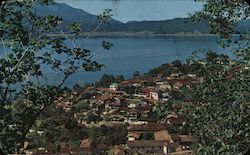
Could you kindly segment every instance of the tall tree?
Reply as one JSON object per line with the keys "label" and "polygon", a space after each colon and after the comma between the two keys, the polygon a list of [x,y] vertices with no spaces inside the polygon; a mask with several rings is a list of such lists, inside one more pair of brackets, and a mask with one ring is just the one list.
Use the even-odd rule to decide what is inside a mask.
{"label": "tall tree", "polygon": [[[241,0],[232,0],[228,1],[224,0],[205,0],[204,10],[193,15],[193,19],[196,20],[207,19],[211,29],[211,33],[220,35],[221,39],[219,43],[220,46],[225,48],[227,52],[231,51],[234,59],[230,59],[228,56],[216,54],[212,52],[206,52],[205,58],[194,58],[192,63],[201,63],[203,70],[199,73],[202,77],[202,80],[196,85],[191,93],[192,94],[193,104],[187,105],[182,114],[187,118],[187,125],[191,134],[195,136],[197,142],[194,148],[196,149],[197,154],[243,154],[249,149],[250,145],[250,86],[250,60],[249,29],[244,32],[237,32],[236,27],[240,25],[243,21],[249,19],[250,9],[248,4]],[[244,26],[249,27],[249,25]]]}
{"label": "tall tree", "polygon": [[[65,33],[60,30],[61,17],[48,15],[46,16],[37,16],[36,12],[36,8],[41,5],[53,5],[54,0],[13,0],[9,1],[0,1],[1,6],[0,11],[0,37],[3,48],[0,59],[0,135],[0,148],[9,153],[16,152],[22,147],[27,134],[32,126],[43,110],[54,102],[61,93],[61,87],[70,75],[80,71],[99,71],[103,65],[91,59],[90,50],[83,48],[77,44],[76,40],[81,31],[81,23],[77,22],[69,25],[68,30],[73,36],[69,38]],[[50,73],[58,76],[53,84],[47,85],[47,75],[44,70],[50,70]],[[110,17],[110,10],[106,10],[103,14],[98,17],[101,23],[105,23]],[[62,37],[46,37],[51,33],[60,33]],[[109,49],[111,44],[102,41],[103,48]],[[66,45],[66,41],[71,43]]]}

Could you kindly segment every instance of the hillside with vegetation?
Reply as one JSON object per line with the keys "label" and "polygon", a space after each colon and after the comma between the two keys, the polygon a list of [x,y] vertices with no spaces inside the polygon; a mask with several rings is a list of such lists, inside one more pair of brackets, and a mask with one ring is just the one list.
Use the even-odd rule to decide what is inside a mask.
{"label": "hillside with vegetation", "polygon": [[[232,52],[233,57],[215,53],[210,50],[200,53],[194,53],[190,59],[184,62],[176,60],[153,69],[143,76],[136,70],[132,79],[124,79],[123,76],[104,75],[99,82],[82,87],[76,84],[72,89],[62,87],[70,75],[79,72],[94,72],[102,69],[103,65],[93,59],[91,50],[79,47],[74,40],[81,35],[81,24],[77,22],[69,25],[67,31],[72,34],[71,39],[61,31],[63,18],[51,15],[38,16],[32,7],[50,5],[54,0],[39,0],[29,1],[15,0],[9,1],[1,0],[0,5],[0,36],[3,47],[4,56],[0,58],[0,154],[11,153],[56,154],[60,153],[71,154],[168,154],[172,155],[181,154],[249,154],[250,142],[250,48],[248,28],[244,28],[244,32],[237,36],[233,35],[240,32],[236,28],[244,19],[247,23],[250,16],[249,0],[234,0],[228,1],[204,0],[204,9],[191,15],[191,19],[198,22],[206,20],[211,28],[211,33],[219,35],[221,39],[217,44],[226,50]],[[48,78],[45,73],[44,66],[52,70],[54,74],[58,74],[58,81],[52,85],[45,82]],[[106,10],[98,18],[101,25],[111,19],[110,10]],[[44,37],[54,31],[60,34],[64,37]],[[103,41],[101,45],[106,51],[111,47],[111,43]],[[57,56],[63,54],[63,58]]]}

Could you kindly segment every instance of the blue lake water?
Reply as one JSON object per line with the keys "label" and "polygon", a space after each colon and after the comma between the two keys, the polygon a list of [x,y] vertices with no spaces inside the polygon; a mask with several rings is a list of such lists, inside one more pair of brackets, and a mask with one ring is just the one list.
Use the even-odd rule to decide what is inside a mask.
{"label": "blue lake water", "polygon": [[[102,71],[93,73],[89,72],[77,73],[69,77],[69,78],[66,82],[66,86],[71,86],[76,83],[83,85],[84,83],[98,81],[104,73],[118,75],[124,75],[125,78],[130,78],[135,70],[141,73],[147,72],[151,69],[165,63],[171,62],[176,59],[183,60],[189,58],[194,51],[207,49],[222,53],[224,50],[218,47],[216,42],[218,38],[214,37],[181,37],[119,37],[97,38],[92,38],[85,40],[79,38],[78,42],[82,42],[82,47],[92,50],[93,59],[101,63],[106,64]],[[103,49],[100,45],[103,40],[109,41],[114,45],[111,49],[107,51]],[[56,79],[60,78],[55,74],[51,72],[50,77],[47,79],[56,82],[55,78]],[[3,55],[3,47],[0,47],[1,53]],[[50,73],[49,69],[47,72]]]}

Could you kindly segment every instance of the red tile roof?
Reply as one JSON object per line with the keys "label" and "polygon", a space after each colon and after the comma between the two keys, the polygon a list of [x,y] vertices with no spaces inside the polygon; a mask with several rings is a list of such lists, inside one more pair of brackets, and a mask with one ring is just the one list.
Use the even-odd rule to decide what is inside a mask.
{"label": "red tile roof", "polygon": [[80,143],[80,147],[87,150],[91,150],[92,140],[91,141],[88,137],[88,139],[82,140],[81,145]]}
{"label": "red tile roof", "polygon": [[179,138],[180,142],[184,142],[182,143],[188,142],[186,143],[190,142],[194,142],[194,140],[192,136],[190,135],[179,135]]}
{"label": "red tile roof", "polygon": [[169,144],[171,141],[171,137],[168,132],[167,130],[163,130],[161,131],[155,132],[154,134],[155,140],[164,140],[168,142]]}
{"label": "red tile roof", "polygon": [[127,143],[128,147],[132,147],[130,148],[137,147],[163,147],[163,146],[168,144],[168,142],[166,141],[148,140],[136,140],[134,141],[128,141]]}
{"label": "red tile roof", "polygon": [[141,131],[148,132],[154,132],[164,130],[166,129],[166,126],[164,124],[154,123],[150,123],[146,125],[136,125],[128,126],[128,131],[139,131],[143,132]]}

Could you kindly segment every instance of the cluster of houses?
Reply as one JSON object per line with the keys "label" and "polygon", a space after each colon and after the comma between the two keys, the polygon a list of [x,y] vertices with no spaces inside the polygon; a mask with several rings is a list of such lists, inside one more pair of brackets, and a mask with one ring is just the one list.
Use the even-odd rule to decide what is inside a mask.
{"label": "cluster of houses", "polygon": [[[200,80],[196,75],[190,74],[186,75],[180,72],[165,76],[149,77],[126,80],[119,83],[112,83],[108,88],[101,87],[97,88],[93,87],[89,87],[72,93],[66,98],[65,96],[58,99],[57,105],[63,107],[66,111],[71,109],[75,102],[73,101],[88,101],[85,103],[89,104],[90,108],[81,110],[74,113],[74,117],[77,119],[78,123],[87,126],[94,126],[107,125],[111,126],[119,124],[126,124],[128,133],[127,138],[127,144],[116,146],[112,146],[113,154],[125,154],[124,152],[131,154],[135,153],[144,154],[169,154],[173,155],[177,154],[188,155],[194,154],[193,153],[189,146],[195,141],[192,137],[184,132],[179,132],[185,123],[185,119],[180,117],[175,112],[180,109],[182,104],[190,104],[189,100],[183,100],[181,104],[172,105],[172,110],[166,114],[163,118],[159,119],[155,114],[154,108],[161,105],[168,104],[169,99],[173,98],[172,94],[179,93],[182,91],[182,87],[190,88],[193,84]],[[91,154],[92,149],[92,143],[91,139],[86,139],[81,142],[80,146],[66,146],[59,148],[54,147],[54,152],[61,151],[75,153],[83,152]],[[104,120],[96,122],[87,123],[86,118],[91,114],[99,115]],[[110,146],[102,146],[100,145],[98,149],[110,149]],[[172,128],[178,129],[174,132],[169,130]],[[86,99],[84,94],[91,94]],[[102,110],[100,111],[99,105],[103,106]]]}
{"label": "cluster of houses", "polygon": [[[170,134],[166,129],[166,124],[163,124],[152,122],[145,125],[132,125],[128,127],[128,137],[127,146],[132,153],[134,152],[138,152],[144,154],[163,154],[165,155],[169,153],[167,152],[176,152],[186,154],[192,154],[192,151],[190,150],[190,146],[193,141],[193,139],[190,135],[186,135]],[[145,133],[150,134],[151,132],[153,138],[148,140],[140,140],[140,136]]]}

